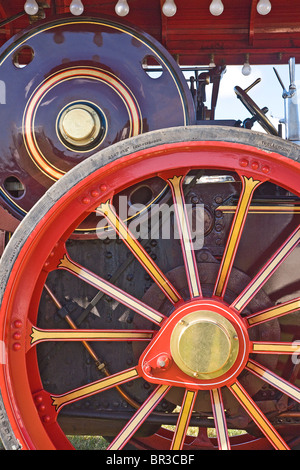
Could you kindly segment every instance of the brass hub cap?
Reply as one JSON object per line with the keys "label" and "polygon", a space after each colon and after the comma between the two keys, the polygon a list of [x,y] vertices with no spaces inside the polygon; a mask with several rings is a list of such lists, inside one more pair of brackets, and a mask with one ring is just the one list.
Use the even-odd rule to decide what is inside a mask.
{"label": "brass hub cap", "polygon": [[91,106],[86,104],[77,103],[68,107],[60,114],[58,126],[59,133],[66,144],[80,148],[86,147],[92,144],[93,142],[98,140],[102,130],[101,121],[99,116],[95,109]]}
{"label": "brass hub cap", "polygon": [[219,314],[215,312],[207,310],[200,310],[189,314],[179,321],[172,332],[170,345],[172,357],[179,368],[188,375],[202,379],[212,379],[220,376],[227,372],[232,366],[237,358],[239,347],[239,343],[237,333],[231,322]]}
{"label": "brass hub cap", "polygon": [[233,383],[244,368],[248,360],[251,347],[247,326],[243,318],[223,302],[219,302],[211,299],[198,299],[180,306],[165,320],[163,325],[140,357],[139,364],[143,375],[146,380],[158,384],[165,384],[186,387],[191,387],[191,389],[206,390],[224,386]]}

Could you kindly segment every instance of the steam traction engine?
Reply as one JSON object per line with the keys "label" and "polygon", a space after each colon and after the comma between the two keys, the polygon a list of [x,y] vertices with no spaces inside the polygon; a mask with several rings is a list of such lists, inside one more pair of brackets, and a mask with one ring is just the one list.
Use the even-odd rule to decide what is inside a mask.
{"label": "steam traction engine", "polygon": [[[300,154],[295,63],[300,60],[299,20],[300,6],[292,0],[196,1],[171,0],[67,1],[26,1],[1,1],[0,7],[0,170],[1,257],[0,280],[1,313],[0,317],[1,365],[0,435],[6,449],[72,449],[69,435],[96,435],[106,437],[109,449],[286,449],[299,447],[300,433],[299,345],[300,320],[299,247],[300,231],[299,206]],[[247,88],[239,86],[239,75],[232,85],[238,98],[251,113],[243,122],[237,119],[215,120],[220,81],[228,65],[245,65],[245,74],[252,64],[290,64],[290,84],[287,89],[276,69],[286,107],[285,121],[275,126],[262,108],[251,99],[251,79]],[[190,435],[188,427],[198,428],[197,435]],[[260,124],[261,133],[252,129],[253,123]],[[207,89],[212,88],[210,104]]]}

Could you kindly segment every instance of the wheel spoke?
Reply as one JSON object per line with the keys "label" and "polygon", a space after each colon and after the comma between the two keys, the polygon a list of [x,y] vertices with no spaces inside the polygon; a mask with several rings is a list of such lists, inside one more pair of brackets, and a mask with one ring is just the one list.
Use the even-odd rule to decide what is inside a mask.
{"label": "wheel spoke", "polygon": [[226,289],[233,264],[247,216],[249,207],[254,191],[262,182],[258,180],[255,180],[251,177],[242,176],[242,180],[243,186],[239,201],[225,248],[219,271],[215,288],[215,295],[218,296],[223,297]]}
{"label": "wheel spoke", "polygon": [[153,330],[98,330],[78,329],[74,330],[66,329],[43,329],[32,327],[31,330],[31,346],[34,346],[41,342],[50,341],[144,341],[151,340],[153,336]]}
{"label": "wheel spoke", "polygon": [[264,322],[271,320],[290,313],[294,312],[300,308],[300,296],[296,299],[279,305],[248,316],[245,318],[248,323],[249,327],[251,327]]}
{"label": "wheel spoke", "polygon": [[254,361],[249,360],[247,364],[246,368],[262,379],[293,399],[298,402],[300,402],[300,389],[297,387],[291,384],[274,373]]}
{"label": "wheel spoke", "polygon": [[165,317],[158,312],[137,299],[136,299],[122,290],[108,282],[71,260],[67,254],[65,254],[57,267],[59,269],[63,269],[68,271],[89,284],[104,292],[108,295],[150,320],[159,325]]}
{"label": "wheel spoke", "polygon": [[57,412],[61,410],[62,407],[70,403],[75,402],[82,399],[103,391],[130,381],[139,377],[139,374],[136,368],[132,368],[121,372],[102,379],[92,383],[63,394],[59,395],[51,395],[52,400]]}
{"label": "wheel spoke", "polygon": [[279,249],[264,266],[261,270],[237,298],[230,307],[232,307],[241,312],[251,300],[255,295],[263,286],[271,276],[278,268],[285,259],[293,250],[299,242],[300,238],[300,224],[295,231],[288,238],[282,245]]}
{"label": "wheel spoke", "polygon": [[174,287],[161,271],[156,264],[141,245],[134,237],[115,212],[113,208],[110,199],[106,203],[102,203],[96,210],[96,212],[104,216],[123,241],[124,241],[133,254],[141,264],[172,303],[178,302],[181,298],[181,297]]}
{"label": "wheel spoke", "polygon": [[110,445],[106,450],[118,450],[123,448],[146,419],[153,410],[159,403],[166,394],[170,387],[166,385],[162,385],[157,387],[149,397],[138,410],[135,414]]}
{"label": "wheel spoke", "polygon": [[212,406],[214,418],[215,426],[216,429],[219,448],[219,450],[230,450],[230,444],[225,414],[222,396],[220,389],[212,389],[210,392]]}
{"label": "wheel spoke", "polygon": [[250,351],[254,353],[269,354],[288,354],[292,355],[296,353],[300,353],[300,347],[299,343],[295,342],[258,342],[254,341],[252,344],[252,351]]}
{"label": "wheel spoke", "polygon": [[190,293],[191,297],[198,297],[202,295],[197,264],[196,261],[188,220],[184,196],[182,189],[182,185],[184,178],[183,176],[175,176],[167,180],[171,188],[173,197],[177,222],[180,238],[186,272]]}
{"label": "wheel spoke", "polygon": [[285,442],[277,432],[273,426],[244,389],[240,383],[237,381],[228,387],[229,388],[242,406],[257,425],[261,430],[266,437],[276,450],[289,450],[289,448]]}
{"label": "wheel spoke", "polygon": [[[284,200],[280,200],[282,201],[277,201],[272,204],[268,205],[264,205],[263,203],[259,202],[255,202],[249,206],[248,213],[251,214],[277,214],[292,215],[300,213],[300,208],[299,203],[295,200],[289,204]],[[237,205],[220,205],[215,209],[223,212],[223,214],[235,214],[237,207]]]}
{"label": "wheel spoke", "polygon": [[174,434],[171,446],[171,450],[182,450],[184,443],[187,431],[194,405],[197,396],[197,392],[195,391],[186,390],[183,401],[181,409]]}

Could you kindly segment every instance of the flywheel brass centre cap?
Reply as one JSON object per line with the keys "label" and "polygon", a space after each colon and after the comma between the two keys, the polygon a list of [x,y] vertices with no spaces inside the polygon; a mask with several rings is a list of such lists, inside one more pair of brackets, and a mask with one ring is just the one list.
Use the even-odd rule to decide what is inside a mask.
{"label": "flywheel brass centre cap", "polygon": [[84,147],[90,144],[100,136],[102,130],[101,127],[101,121],[99,116],[92,106],[79,103],[77,103],[66,108],[62,113],[59,119],[59,132],[65,142],[77,147]]}
{"label": "flywheel brass centre cap", "polygon": [[207,310],[199,310],[187,315],[176,324],[171,336],[171,353],[174,360],[178,367],[187,375],[206,380],[213,379],[224,374],[232,367],[236,360],[239,349],[239,344],[237,332],[231,322],[218,313]]}

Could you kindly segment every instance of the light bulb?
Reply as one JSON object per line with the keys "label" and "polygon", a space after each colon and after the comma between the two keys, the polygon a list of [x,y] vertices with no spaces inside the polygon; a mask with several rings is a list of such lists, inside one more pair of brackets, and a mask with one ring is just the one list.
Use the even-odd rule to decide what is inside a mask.
{"label": "light bulb", "polygon": [[163,14],[168,17],[171,17],[175,15],[177,11],[177,7],[174,1],[175,0],[166,0],[162,8]]}
{"label": "light bulb", "polygon": [[242,68],[242,73],[244,76],[248,76],[250,75],[252,70],[250,64],[247,62],[245,62]]}
{"label": "light bulb", "polygon": [[36,1],[37,0],[26,0],[26,2],[24,6],[24,9],[27,14],[31,16],[34,15],[35,15],[38,13],[39,7]]}
{"label": "light bulb", "polygon": [[78,16],[82,14],[84,10],[84,7],[81,1],[82,0],[72,0],[70,7],[70,11],[73,15]]}
{"label": "light bulb", "polygon": [[269,0],[259,0],[258,4],[257,5],[257,10],[260,15],[267,15],[271,10],[272,6]]}
{"label": "light bulb", "polygon": [[117,15],[122,17],[126,16],[129,12],[129,6],[127,2],[127,0],[118,0],[118,1],[115,7],[115,11]]}
{"label": "light bulb", "polygon": [[214,59],[214,54],[212,54],[210,60],[209,67],[214,68],[212,67],[216,67],[216,65]]}
{"label": "light bulb", "polygon": [[211,14],[215,16],[218,16],[222,14],[224,10],[224,6],[221,0],[212,0],[212,1],[209,8]]}

